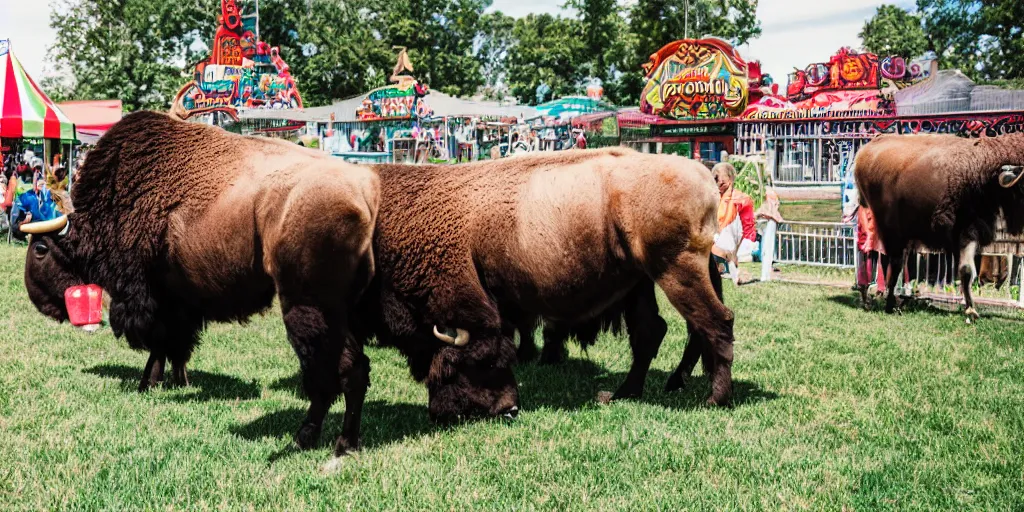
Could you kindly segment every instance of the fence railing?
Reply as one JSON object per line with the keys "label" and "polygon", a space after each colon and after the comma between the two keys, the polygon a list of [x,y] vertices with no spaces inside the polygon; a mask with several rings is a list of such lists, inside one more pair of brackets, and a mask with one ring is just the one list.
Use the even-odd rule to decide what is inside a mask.
{"label": "fence railing", "polygon": [[781,263],[793,263],[809,265],[842,268],[855,268],[856,242],[853,224],[810,222],[785,222],[777,225],[775,240],[775,261]]}
{"label": "fence railing", "polygon": [[[812,222],[787,222],[776,224],[773,220],[763,224],[763,239],[770,242],[763,244],[762,259],[762,280],[770,280],[772,263],[855,269],[861,256],[857,248],[855,224]],[[959,276],[957,271],[959,255],[919,248],[908,255],[905,275],[900,276],[898,292],[909,294],[912,290],[903,285],[911,283],[916,291],[954,298],[960,297]],[[1005,272],[1004,289],[1008,304],[1024,308],[1024,237],[1012,237],[1004,231],[1005,225],[999,223],[995,242],[981,250],[982,256],[996,256],[988,261],[998,263],[1001,268],[995,274]],[[877,273],[871,272],[873,278]]]}

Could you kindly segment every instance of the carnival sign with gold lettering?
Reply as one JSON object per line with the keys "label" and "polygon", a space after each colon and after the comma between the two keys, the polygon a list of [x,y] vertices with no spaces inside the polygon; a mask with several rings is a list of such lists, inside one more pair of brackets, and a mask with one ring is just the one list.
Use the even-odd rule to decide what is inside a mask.
{"label": "carnival sign with gold lettering", "polygon": [[748,73],[747,64],[733,47],[723,40],[714,37],[697,40],[688,39],[676,41],[665,46],[651,56],[650,61],[644,65],[646,83],[641,96],[641,112],[679,120],[718,119],[733,117],[741,114],[747,105],[749,94]]}

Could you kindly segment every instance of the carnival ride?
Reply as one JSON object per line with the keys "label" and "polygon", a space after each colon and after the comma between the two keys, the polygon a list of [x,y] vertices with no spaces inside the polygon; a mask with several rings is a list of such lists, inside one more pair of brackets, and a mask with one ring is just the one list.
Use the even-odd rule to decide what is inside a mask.
{"label": "carnival ride", "polygon": [[246,0],[221,0],[221,10],[210,56],[193,65],[192,79],[179,90],[172,104],[171,113],[183,119],[198,115],[221,112],[238,121],[237,111],[243,109],[302,109],[302,100],[288,65],[280,56],[280,49],[258,40],[258,12],[245,14],[241,5]]}

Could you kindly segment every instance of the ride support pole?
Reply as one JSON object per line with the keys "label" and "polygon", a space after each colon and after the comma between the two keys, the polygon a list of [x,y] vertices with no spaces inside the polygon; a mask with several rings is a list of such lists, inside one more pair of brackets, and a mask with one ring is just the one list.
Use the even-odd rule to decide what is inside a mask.
{"label": "ride support pole", "polygon": [[772,267],[776,242],[776,236],[777,224],[775,220],[768,220],[762,238],[761,260],[762,258],[761,282],[766,282],[771,280],[772,271]]}

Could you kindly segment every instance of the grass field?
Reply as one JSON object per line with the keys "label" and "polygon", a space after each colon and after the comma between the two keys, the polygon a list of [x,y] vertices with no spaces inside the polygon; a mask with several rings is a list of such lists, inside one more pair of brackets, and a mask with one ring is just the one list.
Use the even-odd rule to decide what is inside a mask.
{"label": "grass field", "polygon": [[783,219],[790,221],[819,222],[824,222],[837,223],[842,221],[842,206],[840,200],[806,200],[804,201],[785,201],[781,202],[779,209]]}
{"label": "grass field", "polygon": [[341,403],[328,418],[322,447],[302,453],[289,448],[306,403],[298,394],[297,365],[276,312],[243,325],[212,326],[191,364],[193,388],[134,392],[145,358],[103,329],[92,336],[42,318],[31,306],[22,287],[23,247],[0,246],[0,404],[0,509],[97,510],[300,510],[465,510],[471,508],[498,510],[786,510],[1014,510],[1024,509],[1024,317],[1003,314],[967,327],[959,315],[918,307],[898,317],[860,311],[849,290],[771,283],[726,289],[727,301],[736,313],[735,408],[714,410],[701,405],[708,390],[705,378],[697,377],[686,391],[668,396],[659,389],[682,353],[685,328],[675,311],[664,311],[671,328],[642,400],[600,405],[593,399],[599,390],[614,390],[631,362],[625,339],[605,337],[587,355],[573,348],[569,364],[556,368],[525,365],[518,370],[524,412],[516,422],[485,421],[441,429],[427,422],[425,389],[410,379],[404,362],[392,349],[369,348],[373,369],[363,429],[364,451],[345,459],[338,473],[322,474],[319,467],[330,458],[330,439],[340,431]]}

